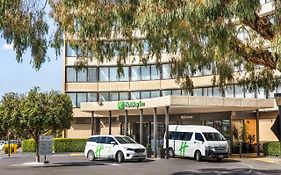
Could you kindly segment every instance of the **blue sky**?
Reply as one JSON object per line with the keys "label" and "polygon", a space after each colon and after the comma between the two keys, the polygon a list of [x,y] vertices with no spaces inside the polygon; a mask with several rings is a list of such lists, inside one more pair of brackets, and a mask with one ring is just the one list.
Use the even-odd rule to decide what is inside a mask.
{"label": "blue sky", "polygon": [[31,56],[28,52],[24,55],[24,59],[22,63],[18,63],[16,60],[16,56],[13,50],[11,45],[7,45],[3,39],[0,39],[0,58],[1,62],[0,69],[0,100],[4,94],[8,92],[14,92],[23,93],[27,92],[32,88],[36,86],[40,87],[41,91],[57,90],[62,91],[63,79],[62,81],[63,60],[61,56],[57,59],[53,50],[49,50],[47,54],[50,58],[50,61],[44,63],[39,71],[35,70],[30,63]]}

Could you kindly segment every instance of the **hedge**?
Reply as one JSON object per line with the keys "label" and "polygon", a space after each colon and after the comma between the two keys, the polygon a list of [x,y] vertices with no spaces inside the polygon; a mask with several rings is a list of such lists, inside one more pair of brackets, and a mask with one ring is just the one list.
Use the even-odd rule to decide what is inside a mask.
{"label": "hedge", "polygon": [[[80,139],[62,138],[54,138],[53,141],[53,151],[56,152],[83,152],[87,141],[87,139]],[[27,139],[29,140],[24,140],[22,143],[22,151],[25,152],[35,152],[35,141],[32,139]]]}
{"label": "hedge", "polygon": [[84,151],[87,140],[88,139],[79,139],[63,138],[56,138],[52,141],[54,141],[54,151],[57,152],[82,152]]}
{"label": "hedge", "polygon": [[280,143],[278,142],[267,142],[263,144],[263,152],[265,156],[279,156],[280,154]]}
{"label": "hedge", "polygon": [[29,139],[27,140],[23,140],[21,144],[22,146],[22,151],[25,152],[35,152],[36,148],[35,150],[35,141],[33,139]]}

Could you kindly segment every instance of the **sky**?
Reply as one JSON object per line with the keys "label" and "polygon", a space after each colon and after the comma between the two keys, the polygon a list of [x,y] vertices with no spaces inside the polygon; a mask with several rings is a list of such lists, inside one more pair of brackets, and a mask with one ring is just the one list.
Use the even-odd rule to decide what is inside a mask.
{"label": "sky", "polygon": [[56,90],[62,91],[63,83],[63,59],[60,55],[56,60],[56,56],[54,50],[48,50],[47,54],[50,58],[50,62],[46,61],[38,72],[35,70],[30,63],[31,58],[30,53],[25,53],[22,64],[16,61],[16,55],[11,45],[6,44],[6,42],[2,39],[0,39],[0,61],[1,59],[0,66],[0,101],[4,94],[10,92],[25,93],[34,87],[40,87],[41,91],[45,91]]}

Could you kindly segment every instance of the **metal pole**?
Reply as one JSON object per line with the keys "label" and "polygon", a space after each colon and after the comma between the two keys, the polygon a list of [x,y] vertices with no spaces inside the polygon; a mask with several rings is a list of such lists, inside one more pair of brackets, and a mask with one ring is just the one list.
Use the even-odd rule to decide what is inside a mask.
{"label": "metal pole", "polygon": [[235,115],[235,112],[231,112],[230,117],[230,142],[229,149],[229,153],[232,154],[233,140],[233,119]]}
{"label": "metal pole", "polygon": [[259,122],[260,116],[259,109],[257,109],[256,112],[256,136],[257,150],[257,157],[261,156],[260,155],[260,150],[259,147],[260,149],[260,145],[259,130]]}
{"label": "metal pole", "polygon": [[125,127],[124,125],[125,131],[125,135],[128,136],[128,110],[125,110]]}
{"label": "metal pole", "polygon": [[92,111],[91,122],[91,135],[94,135],[94,111]]}
{"label": "metal pole", "polygon": [[166,146],[166,151],[165,149],[166,154],[165,155],[166,159],[169,159],[169,108],[170,107],[166,106],[165,115],[165,130],[166,136],[165,134],[166,144],[165,142]]}
{"label": "metal pole", "polygon": [[11,153],[10,146],[10,131],[8,131],[8,157],[10,157],[10,151]]}
{"label": "metal pole", "polygon": [[112,119],[112,114],[110,110],[109,113],[109,135],[111,135],[111,128],[112,122],[111,117]]}
{"label": "metal pole", "polygon": [[140,109],[140,144],[143,144],[143,109]]}
{"label": "metal pole", "polygon": [[157,158],[157,108],[154,108],[153,111],[153,135],[154,149],[154,158]]}

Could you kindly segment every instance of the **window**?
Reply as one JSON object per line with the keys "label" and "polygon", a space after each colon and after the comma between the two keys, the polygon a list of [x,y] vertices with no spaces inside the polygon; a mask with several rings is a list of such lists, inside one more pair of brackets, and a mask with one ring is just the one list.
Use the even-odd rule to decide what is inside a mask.
{"label": "window", "polygon": [[181,96],[181,90],[172,90],[172,95],[179,96]]}
{"label": "window", "polygon": [[203,136],[199,133],[195,133],[195,140],[204,142],[204,140]]}
{"label": "window", "polygon": [[86,102],[87,96],[87,94],[85,93],[77,93],[77,106],[80,107],[80,103],[82,102]]}
{"label": "window", "polygon": [[80,82],[86,82],[87,80],[87,69],[80,69],[82,70],[77,70],[77,81]]}
{"label": "window", "polygon": [[90,137],[88,140],[88,142],[96,142],[97,141],[97,137]]}
{"label": "window", "polygon": [[190,141],[192,137],[193,133],[191,132],[183,132],[183,136],[182,140]]}
{"label": "window", "polygon": [[75,82],[76,80],[76,70],[73,68],[68,67],[67,69],[66,67],[66,76],[67,82]]}
{"label": "window", "polygon": [[190,95],[188,91],[189,90],[182,90],[182,95],[185,96],[189,96]]}
{"label": "window", "polygon": [[245,89],[245,98],[255,98],[255,92],[251,92]]}
{"label": "window", "polygon": [[170,64],[163,64],[162,67],[163,72],[162,73],[162,77],[163,79],[167,79],[171,78],[171,68]]}
{"label": "window", "polygon": [[219,133],[209,132],[211,133],[203,133],[203,134],[205,137],[207,141],[225,141],[224,137]]}
{"label": "window", "polygon": [[131,92],[131,100],[133,100],[140,99],[140,92]]}
{"label": "window", "polygon": [[119,77],[117,71],[117,67],[110,67],[110,81],[118,81],[119,79]]}
{"label": "window", "polygon": [[104,82],[108,82],[109,80],[109,68],[107,67],[100,67],[99,70],[99,81]]}
{"label": "window", "polygon": [[76,52],[75,49],[71,48],[70,44],[68,42],[66,45],[66,56],[69,57],[75,57],[76,56]]}
{"label": "window", "polygon": [[111,144],[112,141],[117,142],[111,137],[107,137],[106,142],[106,144]]}
{"label": "window", "polygon": [[107,92],[103,92],[105,93],[99,93],[99,100],[102,101],[109,101],[109,96]]}
{"label": "window", "polygon": [[193,96],[203,96],[202,88],[197,88],[193,90]]}
{"label": "window", "polygon": [[128,92],[119,92],[119,100],[129,100],[129,96]]}
{"label": "window", "polygon": [[235,95],[234,93],[235,97],[239,98],[243,98],[244,96],[244,94],[243,87],[239,86],[240,85],[236,85],[234,86],[235,90],[234,88],[235,92]]}
{"label": "window", "polygon": [[151,79],[154,80],[160,79],[160,71],[161,70],[157,69],[156,65],[151,65]]}
{"label": "window", "polygon": [[260,88],[257,93],[257,98],[266,98],[265,92],[264,88]]}
{"label": "window", "polygon": [[106,143],[106,141],[107,137],[99,137],[101,138],[97,140],[97,143]]}
{"label": "window", "polygon": [[112,101],[118,101],[118,93],[116,92],[110,92],[109,95],[109,100]]}
{"label": "window", "polygon": [[150,66],[141,66],[141,80],[150,80]]}
{"label": "window", "polygon": [[96,82],[97,80],[97,69],[95,68],[88,68],[88,81],[91,82]]}
{"label": "window", "polygon": [[87,101],[90,102],[97,102],[97,93],[87,93],[87,99],[88,97]]}
{"label": "window", "polygon": [[232,85],[230,85],[226,87],[225,92],[225,97],[234,97],[234,89]]}
{"label": "window", "polygon": [[217,97],[221,97],[222,96],[221,92],[218,87],[214,87],[213,90],[213,96]]}
{"label": "window", "polygon": [[72,104],[75,108],[77,103],[76,98],[76,93],[67,93],[70,97],[72,101]]}
{"label": "window", "polygon": [[123,67],[123,75],[121,74],[119,78],[121,82],[122,81],[129,81],[129,67]]}
{"label": "window", "polygon": [[153,98],[160,97],[160,91],[151,91],[151,98]]}
{"label": "window", "polygon": [[148,54],[150,49],[149,46],[147,39],[146,41],[145,39],[144,44],[143,53],[146,54]]}
{"label": "window", "polygon": [[141,75],[140,77],[141,73],[140,75],[140,66],[132,66],[131,69],[131,73],[132,73],[131,77],[132,81],[140,80]]}
{"label": "window", "polygon": [[171,90],[163,90],[162,92],[162,96],[166,96],[171,95]]}
{"label": "window", "polygon": [[141,99],[145,99],[150,98],[150,92],[148,91],[142,91],[141,94]]}

